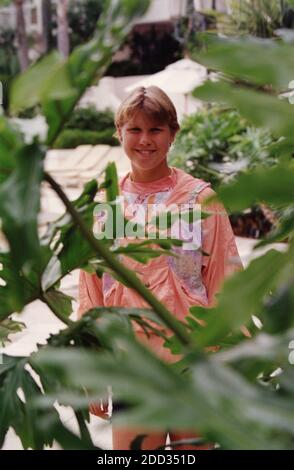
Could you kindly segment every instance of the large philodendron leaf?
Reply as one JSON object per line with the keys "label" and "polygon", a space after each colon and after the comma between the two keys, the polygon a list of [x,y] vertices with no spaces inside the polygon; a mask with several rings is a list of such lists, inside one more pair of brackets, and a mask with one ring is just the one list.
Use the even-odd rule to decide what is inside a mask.
{"label": "large philodendron leaf", "polygon": [[65,318],[69,317],[72,312],[72,302],[74,299],[70,296],[67,295],[62,292],[52,288],[53,289],[51,289],[44,293],[44,298],[47,304],[51,309],[54,312],[58,312],[59,315],[65,317]]}
{"label": "large philodendron leaf", "polygon": [[28,366],[28,358],[23,357],[14,357],[3,355],[0,367],[0,401],[1,405],[0,410],[0,446],[2,447],[8,429],[12,427],[22,443],[24,449],[43,449],[45,445],[52,446],[54,438],[65,449],[95,449],[91,442],[76,435],[63,425],[52,401],[48,409],[40,409],[35,406],[36,401],[42,397],[43,393],[38,382],[33,377]]}
{"label": "large philodendron leaf", "polygon": [[16,80],[12,89],[11,102],[13,111],[40,103],[49,126],[48,136],[47,140],[49,144],[53,143],[65,122],[69,117],[76,103],[93,80],[101,77],[110,63],[114,53],[120,46],[122,41],[131,28],[131,22],[136,16],[141,15],[146,11],[150,0],[145,0],[138,2],[131,0],[109,0],[105,3],[106,7],[98,21],[94,38],[86,44],[75,49],[66,62],[56,53],[52,53],[30,68]]}
{"label": "large philodendron leaf", "polygon": [[[35,259],[29,270],[25,272],[23,270],[17,271],[16,270],[10,253],[0,253],[0,277],[1,281],[0,290],[0,320],[4,319],[14,312],[19,311],[27,304],[41,297],[41,276],[43,271],[48,263],[49,259],[52,257],[52,253],[48,247],[43,246],[40,251],[40,255],[38,259]],[[19,292],[19,285],[21,287],[23,295],[20,299]]]}
{"label": "large philodendron leaf", "polygon": [[[294,138],[292,124],[294,117],[294,106],[280,99],[276,96],[241,86],[236,86],[224,81],[220,81],[216,83],[207,82],[201,87],[197,88],[193,93],[194,96],[205,101],[225,103],[229,104],[237,109],[248,121],[253,123],[257,127],[265,127],[271,130],[274,136],[282,136],[286,138],[286,142],[280,143],[289,147],[289,151],[293,148]],[[254,102],[254,113],[252,107]]]}
{"label": "large philodendron leaf", "polygon": [[19,112],[20,110],[29,108],[41,103],[46,96],[47,90],[50,86],[53,74],[57,74],[59,80],[58,82],[60,95],[73,93],[75,90],[70,88],[70,80],[68,76],[60,77],[60,71],[64,65],[64,59],[56,50],[46,56],[41,58],[36,64],[30,66],[25,72],[20,75],[13,81],[12,85],[10,101],[11,113]]}
{"label": "large philodendron leaf", "polygon": [[294,68],[293,45],[271,40],[251,37],[233,38],[222,38],[211,35],[206,35],[204,39],[206,46],[202,51],[195,51],[192,55],[196,60],[200,60],[204,65],[220,71],[236,79],[241,79],[257,85],[270,85],[278,91],[287,89],[290,81],[294,79],[293,73]]}
{"label": "large philodendron leaf", "polygon": [[5,181],[15,167],[15,160],[14,155],[17,150],[23,145],[22,139],[20,135],[16,129],[13,129],[4,116],[0,116],[0,185]]}
{"label": "large philodendron leaf", "polygon": [[149,332],[156,333],[165,338],[163,331],[164,326],[162,322],[158,320],[155,314],[151,309],[110,307],[98,307],[90,310],[84,314],[79,320],[75,322],[74,327],[70,326],[64,329],[58,334],[51,335],[47,343],[52,346],[81,346],[85,347],[90,346],[97,350],[101,348],[111,350],[115,347],[115,343],[112,343],[111,336],[108,331],[112,328],[114,320],[121,330],[129,334],[133,332],[131,321],[139,325],[145,330],[147,335]]}
{"label": "large philodendron leaf", "polygon": [[272,296],[268,297],[264,304],[260,317],[264,325],[263,330],[271,334],[277,334],[286,331],[294,326],[294,260],[292,256],[292,263],[290,259],[288,265],[284,273],[284,279]]}
{"label": "large philodendron leaf", "polygon": [[[226,449],[289,449],[293,448],[293,423],[294,417],[293,396],[286,399],[260,385],[253,385],[244,379],[242,375],[212,360],[208,364],[204,363],[195,364],[192,369],[194,391],[201,403],[205,400],[207,412],[207,418],[219,443]],[[224,422],[223,416],[226,416],[226,422]]]}
{"label": "large philodendron leaf", "polygon": [[[262,314],[261,320],[264,321],[264,327],[267,329],[268,317],[263,310],[266,299],[274,298],[276,292],[285,284],[285,276],[293,264],[293,255],[291,250],[285,253],[281,253],[275,250],[271,250],[264,255],[252,261],[245,271],[239,272],[225,282],[224,288],[218,298],[218,305],[210,310],[195,306],[190,309],[192,317],[205,321],[205,327],[199,328],[199,326],[191,333],[197,338],[197,342],[201,347],[219,344],[225,340],[226,336],[239,330],[242,325],[248,325],[253,314],[258,316]],[[293,316],[292,311],[288,314]]]}
{"label": "large philodendron leaf", "polygon": [[[56,252],[51,258],[42,276],[42,289],[45,291],[56,284],[64,276],[73,270],[87,264],[90,259],[96,257],[96,252],[74,224],[70,222],[61,227],[60,228],[60,235],[55,246]],[[92,230],[93,226],[93,213],[96,203],[91,203],[79,209],[79,213],[83,220],[89,230]]]}
{"label": "large philodendron leaf", "polygon": [[[293,437],[294,409],[291,399],[284,400],[258,385],[251,385],[232,369],[212,360],[201,360],[191,364],[191,379],[186,378],[170,366],[161,361],[132,337],[116,328],[108,330],[113,342],[117,343],[116,354],[87,352],[83,350],[72,349],[45,349],[34,355],[32,362],[48,377],[59,377],[60,388],[39,401],[39,405],[46,407],[48,400],[56,398],[79,407],[86,406],[88,398],[77,391],[82,389],[91,390],[91,396],[95,397],[104,392],[106,386],[112,384],[115,400],[122,400],[131,405],[122,414],[114,417],[114,423],[121,425],[135,426],[143,422],[149,427],[156,429],[186,429],[197,431],[210,440],[218,442],[224,449],[255,449],[288,448]],[[69,386],[73,393],[68,393]],[[175,414],[174,409],[180,410]]]}
{"label": "large philodendron leaf", "polygon": [[[32,266],[37,264],[41,256],[37,225],[37,218],[40,206],[40,186],[43,174],[43,163],[44,153],[36,143],[20,148],[16,154],[16,167],[10,175],[0,187],[0,217],[2,221],[2,229],[10,246],[11,252],[12,269],[15,271],[15,279],[16,281],[22,268],[25,272],[29,272]],[[16,302],[20,305],[25,295],[24,291],[24,287],[20,282],[18,289]]]}
{"label": "large philodendron leaf", "polygon": [[294,165],[278,165],[272,168],[265,168],[260,166],[246,173],[241,173],[233,182],[220,186],[217,191],[218,197],[230,211],[241,211],[255,204],[263,202],[271,205],[292,206],[294,199]]}
{"label": "large philodendron leaf", "polygon": [[[41,245],[50,245],[52,249],[51,257],[42,275],[42,289],[46,291],[60,280],[65,275],[74,269],[87,264],[89,259],[94,257],[96,253],[83,236],[73,222],[70,214],[67,211],[49,226],[47,232],[41,237]],[[93,211],[97,204],[94,200],[98,189],[97,180],[91,180],[85,186],[80,196],[75,200],[71,202],[74,208],[78,211],[84,222],[91,231],[93,228]]]}
{"label": "large philodendron leaf", "polygon": [[253,381],[267,370],[271,373],[280,368],[287,368],[289,361],[289,345],[294,336],[294,327],[279,335],[272,335],[261,332],[253,338],[244,340],[230,349],[220,351],[214,355],[214,361],[224,364],[228,364],[232,366],[252,381]]}
{"label": "large philodendron leaf", "polygon": [[44,154],[38,145],[32,144],[21,148],[16,155],[17,161],[17,165],[15,169],[7,179],[0,187],[0,216],[2,220],[2,229],[7,238],[12,251],[12,255],[19,268],[23,267],[24,263],[35,258],[39,253],[39,243],[37,229],[37,217],[40,207],[40,185],[43,174],[43,164]]}
{"label": "large philodendron leaf", "polygon": [[[14,428],[21,440],[24,448],[41,448],[46,444],[52,444],[53,439],[53,435],[46,435],[41,429],[41,420],[43,412],[34,408],[32,403],[34,398],[41,395],[41,390],[32,378],[29,371],[25,369],[27,358],[11,357],[4,355],[0,370],[0,400],[1,404],[0,415],[1,419],[0,436],[0,442],[2,446],[6,433],[10,426]],[[22,390],[24,396],[20,399],[19,390]]]}

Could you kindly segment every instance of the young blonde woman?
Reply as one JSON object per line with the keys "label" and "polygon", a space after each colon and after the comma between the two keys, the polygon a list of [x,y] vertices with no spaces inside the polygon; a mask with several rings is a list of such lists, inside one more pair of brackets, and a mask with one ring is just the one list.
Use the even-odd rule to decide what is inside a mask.
{"label": "young blonde woman", "polygon": [[[167,206],[174,204],[202,204],[204,200],[214,194],[209,183],[193,177],[181,170],[168,165],[168,151],[175,138],[179,128],[175,107],[167,95],[159,87],[152,86],[147,88],[141,87],[133,91],[123,102],[117,112],[115,120],[118,137],[131,164],[131,171],[120,180],[120,190],[126,202],[126,206],[133,208],[140,206],[146,209],[150,205],[163,204]],[[137,273],[140,278],[158,299],[179,319],[184,319],[192,305],[211,307],[225,277],[242,268],[228,216],[221,205],[213,202],[208,208],[213,214],[201,222],[201,250],[179,247],[175,248],[178,257],[161,256],[151,260],[146,264],[142,264],[130,258],[124,257],[123,261],[126,266]],[[114,306],[144,308],[149,307],[137,293],[121,284],[107,274],[103,274],[102,278],[80,271],[80,304],[78,314],[81,315],[91,308],[98,306]],[[129,449],[131,441],[139,434],[146,434],[143,444],[143,449],[154,449],[165,444],[167,432],[151,432],[144,430],[144,422],[141,429],[124,429],[113,426],[113,449]],[[137,325],[136,336],[160,357],[169,363],[178,359],[162,346],[164,341],[153,333],[148,337]],[[171,441],[195,437],[195,433],[169,432]],[[91,412],[103,418],[107,410],[101,405],[92,405]],[[185,445],[178,449],[196,449],[195,446]],[[210,448],[204,445],[197,448]],[[203,251],[209,256],[202,256]]]}

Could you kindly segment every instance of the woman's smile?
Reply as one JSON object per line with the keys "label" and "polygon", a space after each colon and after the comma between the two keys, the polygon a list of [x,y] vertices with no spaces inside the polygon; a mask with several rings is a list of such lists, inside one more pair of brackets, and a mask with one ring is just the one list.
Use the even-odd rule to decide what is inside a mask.
{"label": "woman's smile", "polygon": [[145,157],[145,156],[149,156],[155,153],[156,151],[157,150],[144,149],[146,150],[140,149],[135,149],[139,154]]}

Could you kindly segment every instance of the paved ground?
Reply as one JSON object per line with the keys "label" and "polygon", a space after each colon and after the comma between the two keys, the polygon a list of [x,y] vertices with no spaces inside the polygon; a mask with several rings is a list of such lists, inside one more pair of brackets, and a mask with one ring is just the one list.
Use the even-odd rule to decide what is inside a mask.
{"label": "paved ground", "polygon": [[[84,182],[94,177],[98,177],[107,162],[113,160],[118,164],[118,171],[120,175],[125,173],[129,168],[128,161],[120,148],[111,148],[107,146],[83,146],[73,151],[51,151],[47,159],[46,168],[60,182],[70,198],[76,198],[81,190]],[[25,330],[12,336],[12,342],[5,349],[6,354],[19,355],[27,355],[36,349],[36,343],[45,344],[47,336],[51,333],[55,333],[62,327],[61,323],[41,301],[35,301],[26,307],[19,317],[27,326]],[[44,229],[48,221],[53,220],[63,211],[62,205],[48,187],[44,185],[42,189],[42,212],[40,218],[40,230]],[[89,427],[92,436],[95,443],[105,449],[112,449],[111,425],[96,417],[92,417]],[[238,238],[237,243],[243,263],[247,265],[259,252],[252,251],[255,241],[250,239]],[[61,287],[63,291],[77,298],[78,271],[74,271],[63,280]],[[67,407],[59,407],[58,411],[66,425],[73,430],[77,429],[76,421],[71,408]],[[3,449],[21,449],[21,443],[11,429],[7,435]],[[277,249],[283,249],[283,245],[276,244]],[[77,307],[77,303],[74,303],[74,311]]]}

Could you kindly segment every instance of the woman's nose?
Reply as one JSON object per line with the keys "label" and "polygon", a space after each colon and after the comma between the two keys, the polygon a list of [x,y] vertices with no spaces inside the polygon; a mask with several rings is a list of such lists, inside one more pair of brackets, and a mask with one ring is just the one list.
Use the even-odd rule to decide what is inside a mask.
{"label": "woman's nose", "polygon": [[151,145],[151,141],[150,136],[146,133],[142,133],[140,137],[140,144],[145,145]]}

